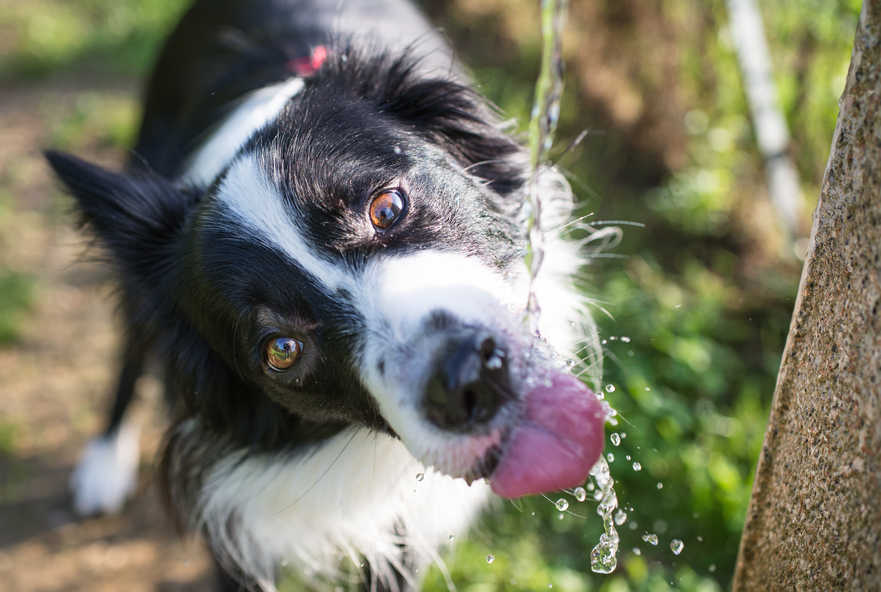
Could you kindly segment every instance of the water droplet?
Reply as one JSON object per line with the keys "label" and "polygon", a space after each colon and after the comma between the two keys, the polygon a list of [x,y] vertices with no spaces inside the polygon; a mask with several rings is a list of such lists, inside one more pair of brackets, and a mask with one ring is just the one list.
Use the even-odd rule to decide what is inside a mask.
{"label": "water droplet", "polygon": [[614,462],[614,454],[610,452],[606,455],[608,462]]}
{"label": "water droplet", "polygon": [[492,564],[494,562],[495,558],[493,554],[488,554],[486,557],[486,561],[488,564]]}
{"label": "water droplet", "polygon": [[453,543],[455,540],[455,535],[451,534],[448,537],[448,539],[449,543]]}
{"label": "water droplet", "polygon": [[605,339],[604,338],[601,342],[602,345],[605,345],[609,342]]}
{"label": "water droplet", "polygon": [[605,388],[606,392],[610,393],[615,392],[616,388],[613,384],[607,384]]}
{"label": "water droplet", "polygon": [[556,507],[558,511],[563,512],[567,510],[569,506],[569,505],[568,501],[564,498],[559,498],[555,503],[555,507]]}
{"label": "water droplet", "polygon": [[684,542],[679,539],[672,539],[670,543],[670,548],[674,555],[679,555],[684,548]]}
{"label": "water droplet", "polygon": [[709,569],[710,572],[713,573],[716,571],[716,566],[715,564],[711,564],[708,569]]}
{"label": "water droplet", "polygon": [[590,554],[590,560],[591,570],[596,573],[608,574],[613,572],[617,566],[617,540],[613,543],[609,540],[608,535],[602,534],[600,538],[600,542],[593,548]]}
{"label": "water droplet", "polygon": [[393,150],[395,154],[399,154],[398,155],[402,153],[402,148],[401,150],[400,146],[395,146]]}
{"label": "water droplet", "polygon": [[619,446],[621,442],[621,438],[619,434],[615,432],[613,432],[610,436],[610,440],[613,445],[615,446]]}
{"label": "water droplet", "polygon": [[587,495],[585,488],[581,487],[576,487],[573,493],[576,500],[583,503],[586,499]]}
{"label": "water droplet", "polygon": [[626,455],[626,457],[625,457],[627,461],[631,461],[631,457],[630,455]]}
{"label": "water droplet", "polygon": [[615,513],[614,518],[615,524],[619,526],[623,525],[627,519],[627,514],[621,508]]}
{"label": "water droplet", "polygon": [[697,541],[699,542],[703,542],[703,540],[704,540],[702,536],[697,536]]}
{"label": "water droplet", "polygon": [[502,357],[493,353],[489,359],[484,364],[487,369],[494,370],[500,369],[502,367],[503,363]]}
{"label": "water droplet", "polygon": [[621,339],[621,341],[625,343],[629,343],[631,342],[631,338],[626,336],[622,336]]}
{"label": "water droplet", "polygon": [[423,481],[424,477],[424,473],[421,473],[421,472],[416,475],[416,480],[419,482]]}
{"label": "water droplet", "polygon": [[576,363],[574,359],[567,359],[565,363],[568,368],[570,368],[574,367]]}
{"label": "water droplet", "polygon": [[651,388],[648,386],[646,386],[644,390],[647,392],[651,391]]}
{"label": "water droplet", "polygon": [[615,528],[613,515],[618,505],[617,497],[613,488],[614,480],[611,476],[607,462],[602,456],[591,469],[590,474],[598,487],[594,498],[598,501],[597,512],[603,519],[603,532],[597,545],[591,550],[590,557],[591,570],[596,573],[611,573],[617,566],[617,552],[620,538]]}
{"label": "water droplet", "polygon": [[610,335],[609,340],[613,341],[617,340],[617,336],[611,336]]}
{"label": "water droplet", "polygon": [[588,491],[594,491],[596,486],[595,485],[593,482],[589,482],[586,487]]}
{"label": "water droplet", "polygon": [[566,514],[560,513],[558,515],[558,520],[563,520]]}
{"label": "water droplet", "polygon": [[632,465],[633,470],[636,471],[641,471],[642,469],[641,463],[637,462],[639,461],[634,461]]}
{"label": "water droplet", "polygon": [[643,541],[648,543],[654,546],[658,546],[658,535],[651,533],[646,533],[641,536]]}
{"label": "water droplet", "polygon": [[634,547],[632,551],[634,555],[640,556],[641,555],[641,551],[638,547]]}
{"label": "water droplet", "polygon": [[628,524],[628,528],[631,530],[636,530],[638,526],[638,524],[636,521],[632,521],[632,519]]}
{"label": "water droplet", "polygon": [[658,490],[664,489],[663,488],[663,483],[659,481],[656,486]]}
{"label": "water droplet", "polygon": [[622,440],[626,438],[627,437],[627,433],[626,432],[622,432],[621,431],[620,436]]}

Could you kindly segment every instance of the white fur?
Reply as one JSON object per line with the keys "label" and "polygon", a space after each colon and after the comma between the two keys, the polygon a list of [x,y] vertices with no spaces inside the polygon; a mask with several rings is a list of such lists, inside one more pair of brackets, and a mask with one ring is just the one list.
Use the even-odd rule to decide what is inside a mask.
{"label": "white fur", "polygon": [[299,229],[292,223],[291,213],[286,209],[284,200],[260,167],[253,155],[244,155],[232,164],[218,192],[218,198],[238,220],[248,227],[264,245],[280,250],[302,269],[331,292],[343,287],[351,289],[355,281],[344,269],[315,252],[299,233]]}
{"label": "white fur", "polygon": [[123,504],[134,489],[136,484],[139,455],[138,430],[130,426],[124,426],[111,438],[96,438],[87,445],[76,468],[71,476],[70,485],[73,494],[75,511],[80,515],[85,516],[100,513],[114,513],[120,510]]}
{"label": "white fur", "polygon": [[282,82],[253,91],[242,100],[190,159],[186,167],[186,171],[180,180],[184,183],[202,185],[209,185],[235,156],[239,150],[254,133],[276,118],[289,101],[303,89],[304,81],[300,78],[291,78]]}
{"label": "white fur", "polygon": [[[406,544],[409,552],[417,554],[420,563],[437,560],[436,549],[454,535],[461,534],[487,497],[488,489],[482,482],[469,487],[463,482],[423,468],[397,439],[361,428],[349,428],[311,451],[299,454],[230,455],[213,467],[203,489],[198,512],[200,523],[205,526],[211,539],[266,590],[274,590],[273,580],[277,564],[290,562],[308,577],[333,577],[345,556],[358,565],[364,558],[380,579],[393,586],[391,566],[401,570],[413,584],[419,579],[401,563],[401,544]],[[403,537],[394,531],[397,525],[403,526]]]}

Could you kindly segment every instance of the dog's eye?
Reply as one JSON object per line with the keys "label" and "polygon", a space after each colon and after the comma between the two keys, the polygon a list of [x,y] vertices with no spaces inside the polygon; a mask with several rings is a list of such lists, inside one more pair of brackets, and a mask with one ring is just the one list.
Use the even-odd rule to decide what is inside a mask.
{"label": "dog's eye", "polygon": [[369,208],[369,213],[370,219],[374,227],[380,230],[385,230],[391,227],[398,220],[406,206],[405,198],[402,191],[398,189],[384,191],[373,198]]}
{"label": "dog's eye", "polygon": [[298,359],[303,350],[303,343],[296,339],[289,337],[271,338],[265,345],[264,350],[265,362],[272,370],[279,371],[284,371],[290,369]]}

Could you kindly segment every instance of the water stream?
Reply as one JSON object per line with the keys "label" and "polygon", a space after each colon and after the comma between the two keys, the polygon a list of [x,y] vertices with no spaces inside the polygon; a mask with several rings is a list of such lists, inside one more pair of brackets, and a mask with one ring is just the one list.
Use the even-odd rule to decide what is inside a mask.
{"label": "water stream", "polygon": [[[535,98],[529,128],[530,174],[528,200],[524,205],[527,245],[525,262],[529,273],[529,292],[527,306],[527,320],[533,333],[538,334],[538,320],[541,310],[534,291],[534,284],[543,262],[545,244],[541,222],[542,205],[537,179],[543,167],[547,166],[548,157],[559,118],[563,81],[562,38],[568,0],[541,0],[542,53],[540,73],[536,83]],[[614,525],[622,525],[626,519],[626,513],[620,509],[606,458],[601,456],[591,471],[595,499],[599,502],[597,510],[603,521],[604,532],[590,554],[590,567],[593,572],[607,574],[616,569],[619,537]],[[616,426],[615,411],[603,400],[609,423]],[[586,490],[580,486],[574,491],[576,499],[583,501],[586,497]],[[568,502],[561,497],[554,505],[563,513],[568,507]]]}

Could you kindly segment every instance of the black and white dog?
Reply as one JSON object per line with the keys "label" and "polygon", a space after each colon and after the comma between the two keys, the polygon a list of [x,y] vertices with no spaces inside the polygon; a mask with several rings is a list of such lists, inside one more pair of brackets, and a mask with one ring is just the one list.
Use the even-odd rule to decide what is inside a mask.
{"label": "black and white dog", "polygon": [[[133,487],[138,452],[135,431],[122,421],[148,353],[160,358],[173,417],[160,465],[167,499],[184,526],[203,531],[221,567],[243,586],[270,590],[280,565],[290,563],[314,582],[329,582],[347,560],[364,566],[364,585],[375,590],[416,588],[420,571],[449,539],[464,529],[491,492],[513,498],[582,484],[602,449],[604,410],[595,396],[555,360],[597,340],[570,275],[579,267],[578,248],[551,233],[537,295],[543,309],[539,338],[523,326],[528,291],[522,218],[528,171],[523,147],[505,133],[494,112],[469,86],[442,38],[404,0],[198,0],[166,43],[149,85],[139,139],[126,172],[111,172],[58,152],[47,153],[50,165],[75,197],[83,218],[116,265],[128,329],[123,364],[107,431],[88,447],[72,479],[76,510],[85,514],[118,510]],[[570,215],[572,195],[559,173],[547,168],[534,180],[543,194],[545,227],[561,226]]]}

